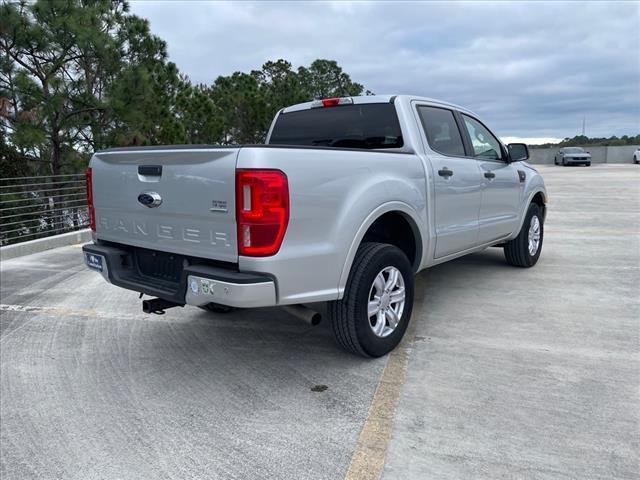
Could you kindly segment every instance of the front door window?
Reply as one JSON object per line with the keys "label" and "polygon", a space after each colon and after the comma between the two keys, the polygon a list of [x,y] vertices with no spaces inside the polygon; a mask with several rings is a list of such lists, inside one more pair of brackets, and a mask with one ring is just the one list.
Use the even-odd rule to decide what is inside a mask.
{"label": "front door window", "polygon": [[503,158],[502,150],[499,142],[481,123],[474,119],[463,114],[463,119],[471,140],[474,152],[474,157],[480,160],[502,160]]}

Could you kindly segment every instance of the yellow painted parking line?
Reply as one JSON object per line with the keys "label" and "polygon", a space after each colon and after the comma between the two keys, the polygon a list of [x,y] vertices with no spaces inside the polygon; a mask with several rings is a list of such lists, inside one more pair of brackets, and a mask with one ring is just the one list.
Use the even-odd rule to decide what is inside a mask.
{"label": "yellow painted parking line", "polygon": [[358,439],[356,450],[353,455],[345,480],[376,480],[381,477],[384,467],[387,449],[391,434],[397,405],[404,382],[408,360],[408,343],[407,338],[390,354],[377,387],[367,418]]}
{"label": "yellow painted parking line", "polygon": [[419,300],[423,295],[418,283],[424,283],[424,274],[421,282],[416,281],[415,304],[412,316],[413,320],[410,324],[403,340],[390,354],[377,386],[367,417],[358,439],[356,447],[344,480],[379,480],[383,472],[387,451],[393,427],[398,402],[405,382],[411,344],[416,338],[413,333],[415,329],[415,322],[422,317],[419,306]]}

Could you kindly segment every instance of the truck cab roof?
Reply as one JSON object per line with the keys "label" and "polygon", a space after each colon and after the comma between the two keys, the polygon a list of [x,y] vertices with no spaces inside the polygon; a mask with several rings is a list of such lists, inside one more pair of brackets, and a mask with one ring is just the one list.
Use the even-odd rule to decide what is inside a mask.
{"label": "truck cab roof", "polygon": [[320,147],[360,148],[381,151],[391,151],[407,153],[414,153],[422,148],[419,132],[413,120],[414,101],[431,106],[456,110],[474,116],[469,110],[451,103],[431,98],[412,95],[371,95],[322,99],[293,105],[280,110],[275,116],[267,136],[266,144],[311,146]]}
{"label": "truck cab roof", "polygon": [[[339,99],[350,99],[349,103],[356,104],[385,103],[393,103],[398,100],[408,101],[406,102],[417,101],[426,102],[451,108],[461,111],[470,113],[474,115],[471,111],[458,105],[445,101],[432,98],[412,95],[399,95],[385,94],[383,95],[353,96],[349,97],[342,97]],[[282,109],[279,113],[286,113],[314,108],[318,106],[319,99],[312,101],[296,104]]]}

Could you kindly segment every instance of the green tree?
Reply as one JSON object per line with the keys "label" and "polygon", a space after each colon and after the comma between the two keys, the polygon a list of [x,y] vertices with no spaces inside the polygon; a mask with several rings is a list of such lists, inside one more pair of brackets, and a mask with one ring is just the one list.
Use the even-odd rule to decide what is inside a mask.
{"label": "green tree", "polygon": [[211,144],[220,143],[223,135],[222,128],[221,113],[212,98],[211,92],[210,88],[205,85],[193,85],[185,78],[183,78],[176,98],[176,113],[185,135],[185,142],[191,144]]}
{"label": "green tree", "polygon": [[256,143],[264,141],[270,124],[276,112],[286,106],[319,98],[361,95],[364,89],[362,85],[354,82],[350,78],[334,60],[316,60],[308,67],[299,67],[297,71],[293,70],[291,63],[283,59],[266,62],[260,70],[253,70],[250,75],[242,72],[236,72],[230,76],[219,76],[210,89],[211,98],[220,114],[223,127],[222,143]]}
{"label": "green tree", "polygon": [[[612,146],[635,145],[640,144],[640,134],[633,136],[624,135],[619,138],[615,135],[608,138],[604,137],[589,137],[582,135],[577,135],[572,138],[566,137],[559,143],[559,147],[572,146]],[[551,144],[547,144],[549,147]]]}
{"label": "green tree", "polygon": [[352,81],[349,75],[343,71],[336,61],[321,59],[317,59],[308,67],[300,67],[298,70],[298,75],[305,93],[313,99],[318,99],[336,97],[361,95],[365,88],[360,84]]}
{"label": "green tree", "polygon": [[167,61],[166,43],[150,33],[148,21],[127,13],[129,4],[122,0],[41,0],[37,2],[3,3],[0,9],[0,50],[3,55],[0,64],[0,94],[9,104],[3,125],[11,143],[18,149],[24,159],[47,166],[43,173],[58,174],[66,170],[75,170],[85,162],[91,152],[107,146],[182,142],[186,140],[185,130],[176,115],[175,102],[183,83],[175,65]]}
{"label": "green tree", "polygon": [[113,115],[112,127],[107,138],[111,146],[118,146],[184,143],[186,135],[183,126],[176,116],[174,107],[181,84],[175,64],[158,62],[153,65],[126,65],[108,90],[107,98]]}
{"label": "green tree", "polygon": [[[70,1],[51,1],[4,3],[0,6],[0,47],[4,58],[0,66],[0,88],[11,105],[4,125],[11,135],[10,140],[26,157],[43,163],[48,173],[56,175],[62,173],[66,164],[71,163],[77,158],[76,144],[87,138],[87,132],[95,122],[91,121],[106,108],[97,94],[104,86],[102,80],[109,77],[101,69],[113,61],[111,29],[117,24],[126,6],[123,2],[99,1],[84,2]],[[98,70],[102,76],[98,80]]]}
{"label": "green tree", "polygon": [[[4,1],[0,6],[0,119],[2,130],[3,171],[54,175],[82,170],[92,151],[111,146],[189,143],[254,143],[263,142],[274,114],[285,106],[318,98],[361,94],[364,88],[350,78],[335,61],[319,59],[294,71],[290,62],[283,59],[267,62],[258,70],[217,77],[211,86],[194,85],[168,60],[166,42],[151,34],[147,20],[129,14],[126,0],[66,0]],[[23,164],[24,168],[8,168],[9,164]]]}
{"label": "green tree", "polygon": [[217,78],[211,88],[210,95],[220,114],[222,129],[221,144],[245,144],[258,143],[263,141],[269,126],[267,98],[264,89],[255,75],[240,72],[236,72],[230,76]]}
{"label": "green tree", "polygon": [[282,59],[275,61],[269,61],[264,64],[260,70],[251,72],[258,81],[264,92],[269,112],[272,116],[279,109],[286,106],[311,100],[312,96],[302,83],[300,77],[292,68],[291,63]]}
{"label": "green tree", "polygon": [[106,101],[111,110],[110,127],[106,138],[108,145],[117,146],[182,143],[186,141],[186,131],[178,118],[175,106],[178,95],[184,83],[175,64],[167,61],[166,43],[150,33],[148,21],[132,15],[121,17],[121,22],[115,36],[121,55],[119,69],[112,79],[106,90]]}

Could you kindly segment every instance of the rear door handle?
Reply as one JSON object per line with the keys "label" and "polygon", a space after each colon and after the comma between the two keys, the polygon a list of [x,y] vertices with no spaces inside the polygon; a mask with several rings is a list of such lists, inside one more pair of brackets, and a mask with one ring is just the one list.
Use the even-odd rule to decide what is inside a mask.
{"label": "rear door handle", "polygon": [[438,170],[438,174],[443,177],[449,177],[453,175],[453,171],[448,169],[445,166],[445,168]]}
{"label": "rear door handle", "polygon": [[488,171],[484,173],[485,178],[489,178],[490,179],[495,178],[495,173],[491,172],[492,171]]}

